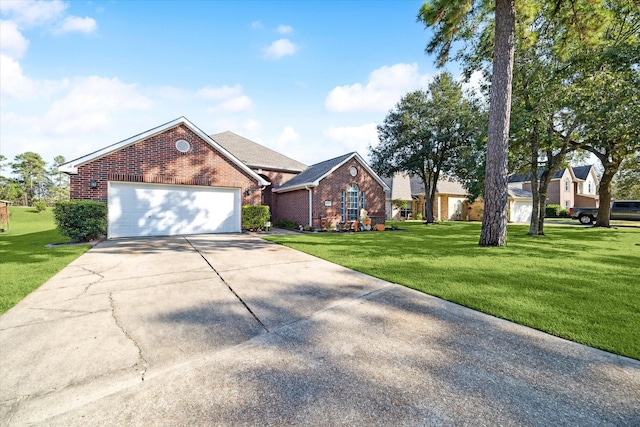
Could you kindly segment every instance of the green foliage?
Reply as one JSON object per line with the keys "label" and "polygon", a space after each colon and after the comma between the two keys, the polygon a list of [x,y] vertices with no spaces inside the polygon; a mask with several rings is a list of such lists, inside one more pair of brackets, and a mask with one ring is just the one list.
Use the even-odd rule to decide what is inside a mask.
{"label": "green foliage", "polygon": [[402,209],[406,209],[408,206],[408,201],[400,199],[395,199],[391,201],[391,203],[394,208],[402,210]]}
{"label": "green foliage", "polygon": [[612,198],[615,200],[640,200],[640,153],[637,153],[636,155],[627,159],[622,162],[618,172],[615,176],[612,185]]}
{"label": "green foliage", "polygon": [[59,243],[68,241],[68,237],[62,236],[55,226],[52,209],[39,213],[31,208],[9,206],[11,221],[9,230],[0,234],[0,298],[0,314],[8,310],[30,293],[52,277],[64,267],[90,248],[90,245],[45,247],[45,245],[52,243]]}
{"label": "green foliage", "polygon": [[18,177],[17,182],[19,182],[22,188],[24,198],[22,203],[26,206],[31,206],[36,195],[42,196],[43,189],[46,181],[46,163],[39,154],[32,152],[26,152],[16,156],[14,161],[11,165],[13,173]]}
{"label": "green foliage", "polygon": [[416,214],[416,219],[418,220],[422,220],[423,218],[422,212],[421,214],[420,212]]}
{"label": "green foliage", "polygon": [[46,210],[46,204],[44,201],[40,200],[33,202],[33,204],[34,206],[38,212],[42,212]]}
{"label": "green foliage", "polygon": [[424,228],[421,223],[402,223],[407,232],[357,233],[348,236],[338,233],[301,234],[268,237],[273,241],[393,283],[397,283],[483,312],[581,343],[640,360],[640,342],[637,329],[629,326],[640,324],[640,294],[637,290],[637,261],[640,257],[640,229],[632,227],[613,229],[548,226],[544,237],[527,237],[528,225],[508,225],[508,246],[497,249],[481,248],[476,244],[480,223],[450,222]]}
{"label": "green foliage", "polygon": [[469,151],[469,147],[475,147],[479,141],[484,141],[485,125],[480,105],[463,93],[461,84],[453,79],[450,73],[445,72],[436,76],[426,91],[419,90],[406,94],[400,101],[387,115],[383,124],[377,127],[380,143],[375,147],[369,146],[373,169],[380,175],[392,176],[399,172],[419,177],[425,188],[427,203],[427,222],[433,222],[432,209],[436,186],[441,174],[453,174],[463,169],[464,159],[477,153]]}
{"label": "green foliage", "polygon": [[245,205],[242,209],[242,228],[246,230],[262,230],[267,222],[269,221],[270,217],[269,206],[263,206]]}
{"label": "green foliage", "polygon": [[280,228],[286,229],[297,230],[299,229],[299,224],[295,222],[286,220],[279,220],[274,223],[274,226]]}
{"label": "green foliage", "polygon": [[101,202],[85,200],[58,201],[54,207],[54,218],[57,226],[62,234],[70,237],[72,241],[86,242],[99,237],[105,235],[107,230],[107,207],[105,203]]}
{"label": "green foliage", "polygon": [[560,213],[561,207],[559,204],[550,204],[545,206],[545,217],[548,218],[556,218],[560,217]]}
{"label": "green foliage", "polygon": [[558,213],[558,216],[561,218],[570,218],[570,215],[568,210],[566,209],[560,209]]}

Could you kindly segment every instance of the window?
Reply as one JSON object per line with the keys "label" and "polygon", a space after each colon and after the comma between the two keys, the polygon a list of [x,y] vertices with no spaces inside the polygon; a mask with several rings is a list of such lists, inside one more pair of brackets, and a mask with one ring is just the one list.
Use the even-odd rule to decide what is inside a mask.
{"label": "window", "polygon": [[405,218],[412,218],[413,216],[413,205],[412,201],[406,201],[406,207],[401,209],[400,212],[400,217]]}
{"label": "window", "polygon": [[592,194],[592,183],[590,180],[588,183],[588,193],[586,194]]}
{"label": "window", "polygon": [[569,200],[565,200],[565,208],[568,209],[569,209]]}
{"label": "window", "polygon": [[568,178],[566,178],[565,181],[565,191],[569,191],[569,185],[570,183]]}
{"label": "window", "polygon": [[345,212],[346,207],[345,203],[346,201],[346,197],[344,189],[342,192],[341,199],[341,222],[345,222],[345,216],[346,210]]}
{"label": "window", "polygon": [[359,213],[358,202],[358,193],[359,189],[356,184],[349,184],[347,192],[347,221],[354,221],[358,220]]}

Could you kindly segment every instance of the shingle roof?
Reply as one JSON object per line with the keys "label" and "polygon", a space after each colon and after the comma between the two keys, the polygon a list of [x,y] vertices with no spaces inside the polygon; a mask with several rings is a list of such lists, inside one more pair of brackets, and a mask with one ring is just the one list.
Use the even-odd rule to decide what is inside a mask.
{"label": "shingle roof", "polygon": [[581,166],[573,167],[573,171],[576,178],[583,180],[586,180],[593,165],[588,165],[584,166]]}
{"label": "shingle roof", "polygon": [[296,172],[300,172],[306,169],[307,165],[297,161],[277,152],[229,131],[210,135],[211,138],[248,166],[255,168],[273,169]]}
{"label": "shingle roof", "polygon": [[[525,182],[531,181],[531,172],[526,174],[512,175],[508,177],[508,183],[512,183]],[[562,177],[566,169],[567,168],[562,168],[555,172],[552,179],[558,179]],[[538,171],[538,179],[542,176],[543,170]],[[575,172],[575,167],[574,170]]]}
{"label": "shingle roof", "polygon": [[[445,177],[439,179],[436,188],[436,193],[445,194],[450,194],[466,196],[467,192],[459,181]],[[411,195],[425,195],[425,189],[421,179],[418,177],[411,177]]]}
{"label": "shingle roof", "polygon": [[508,189],[508,193],[509,197],[516,198],[532,198],[532,193],[528,191],[522,189],[509,187]]}
{"label": "shingle roof", "polygon": [[318,163],[308,167],[308,168],[275,190],[279,191],[306,185],[307,184],[311,184],[317,181],[332,170],[334,168],[356,154],[355,151],[341,156]]}

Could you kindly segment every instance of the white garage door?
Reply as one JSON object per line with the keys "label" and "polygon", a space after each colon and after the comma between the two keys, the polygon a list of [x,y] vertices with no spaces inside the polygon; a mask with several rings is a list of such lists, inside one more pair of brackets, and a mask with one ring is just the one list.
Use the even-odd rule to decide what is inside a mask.
{"label": "white garage door", "polygon": [[240,190],[233,188],[222,188],[194,186],[136,183],[109,182],[108,191],[108,237],[158,236],[208,233],[241,232],[241,211]]}
{"label": "white garage door", "polygon": [[513,210],[511,213],[511,221],[517,223],[526,223],[530,222],[531,218],[532,210],[532,205],[531,201],[514,201],[512,207],[513,205]]}

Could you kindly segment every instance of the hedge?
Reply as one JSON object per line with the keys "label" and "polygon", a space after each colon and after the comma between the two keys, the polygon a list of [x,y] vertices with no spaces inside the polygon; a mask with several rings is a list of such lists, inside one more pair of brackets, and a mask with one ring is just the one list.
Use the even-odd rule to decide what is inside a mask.
{"label": "hedge", "polygon": [[558,204],[550,204],[545,207],[545,217],[550,218],[558,218],[560,215],[561,206]]}
{"label": "hedge", "polygon": [[245,205],[242,209],[242,228],[246,230],[262,230],[267,222],[270,220],[270,215],[269,206],[265,206]]}
{"label": "hedge", "polygon": [[86,200],[68,200],[57,202],[54,207],[54,219],[58,228],[63,235],[70,237],[71,241],[78,242],[85,242],[97,238],[106,234],[107,228],[107,207],[106,203]]}

